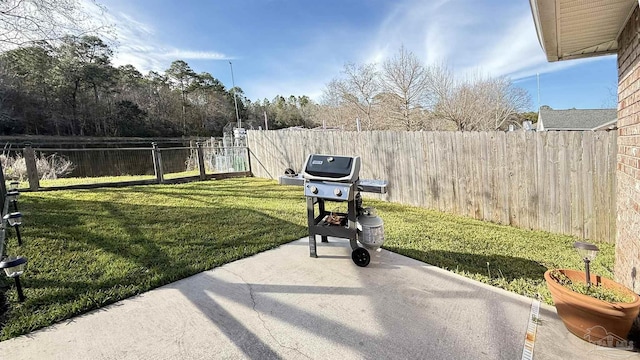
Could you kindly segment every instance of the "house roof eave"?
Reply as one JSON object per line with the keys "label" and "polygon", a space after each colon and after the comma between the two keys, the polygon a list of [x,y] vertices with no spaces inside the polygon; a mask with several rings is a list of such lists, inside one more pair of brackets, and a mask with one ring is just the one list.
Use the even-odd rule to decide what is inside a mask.
{"label": "house roof eave", "polygon": [[600,129],[606,129],[612,126],[617,124],[617,118],[605,123],[591,129],[592,131],[596,131]]}
{"label": "house roof eave", "polygon": [[[579,2],[567,0],[529,0],[533,18],[539,42],[549,62],[582,58],[604,55],[615,54],[618,47],[617,40],[634,9],[638,6],[639,0],[593,0],[586,2]],[[585,29],[580,31],[575,29]]]}

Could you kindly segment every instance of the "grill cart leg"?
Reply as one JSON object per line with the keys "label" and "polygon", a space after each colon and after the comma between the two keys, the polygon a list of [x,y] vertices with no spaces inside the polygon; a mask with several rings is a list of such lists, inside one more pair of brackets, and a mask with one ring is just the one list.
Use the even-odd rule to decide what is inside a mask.
{"label": "grill cart leg", "polygon": [[309,196],[307,199],[308,224],[309,232],[309,243],[310,257],[317,258],[316,243],[314,228],[315,224],[314,204],[315,200],[313,197]]}
{"label": "grill cart leg", "polygon": [[356,201],[348,201],[347,208],[348,206],[348,211],[347,215],[348,219],[348,226],[352,231],[349,238],[352,250],[356,250],[359,247],[357,243],[357,236],[356,223],[357,219],[356,206]]}
{"label": "grill cart leg", "polygon": [[[325,213],[325,204],[324,200],[320,199],[318,199],[318,202],[319,214],[324,215]],[[324,235],[321,235],[321,242],[326,243],[328,243],[328,236]]]}

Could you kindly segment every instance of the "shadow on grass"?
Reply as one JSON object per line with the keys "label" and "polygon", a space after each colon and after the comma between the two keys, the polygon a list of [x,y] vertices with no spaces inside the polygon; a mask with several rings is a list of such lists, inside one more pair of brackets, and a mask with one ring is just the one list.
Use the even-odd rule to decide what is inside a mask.
{"label": "shadow on grass", "polygon": [[[210,195],[212,199],[223,197],[247,197],[263,199],[274,199],[300,201],[304,201],[304,195],[302,187],[286,187],[273,184],[261,184],[253,186],[246,186],[246,184],[238,184],[238,186],[231,186],[227,185],[221,186],[217,184],[199,185],[194,185],[192,183],[187,185],[184,189],[180,188],[161,186],[133,187],[119,190],[121,194],[131,193],[148,194],[170,195],[197,201],[203,203],[210,203],[210,201],[203,200],[202,196]],[[106,189],[102,188],[89,190],[95,193],[112,193],[112,189]]]}
{"label": "shadow on grass", "polygon": [[[121,205],[106,201],[77,200],[47,197],[24,201],[27,214],[23,235],[25,242],[19,252],[30,260],[22,280],[27,301],[17,304],[14,290],[8,291],[11,307],[2,326],[1,340],[15,337],[177,280],[275,247],[304,236],[307,227],[289,221],[291,214],[260,209],[244,208],[240,200],[231,207],[222,205],[195,208],[186,206],[125,204]],[[167,196],[167,202],[171,201],[172,196]]]}
{"label": "shadow on grass", "polygon": [[385,246],[386,249],[411,258],[422,261],[440,268],[467,272],[467,273],[483,275],[492,278],[503,278],[509,282],[517,279],[536,280],[543,281],[545,272],[547,268],[534,261],[517,257],[498,255],[487,255],[437,250],[426,251],[392,246]]}

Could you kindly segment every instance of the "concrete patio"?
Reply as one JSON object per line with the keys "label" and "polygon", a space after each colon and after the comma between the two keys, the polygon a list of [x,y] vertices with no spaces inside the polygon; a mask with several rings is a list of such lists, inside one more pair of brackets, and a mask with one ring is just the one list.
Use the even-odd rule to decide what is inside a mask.
{"label": "concrete patio", "polygon": [[[521,359],[532,300],[451,273],[418,261],[384,250],[374,254],[370,266],[361,269],[352,263],[347,240],[335,239],[327,244],[318,243],[319,259],[308,257],[307,242],[305,238],[269,251],[176,282],[34,333],[0,343],[0,354],[6,359],[333,359]],[[596,347],[568,333],[552,308],[542,304],[533,359],[583,359],[640,358],[637,353]]]}

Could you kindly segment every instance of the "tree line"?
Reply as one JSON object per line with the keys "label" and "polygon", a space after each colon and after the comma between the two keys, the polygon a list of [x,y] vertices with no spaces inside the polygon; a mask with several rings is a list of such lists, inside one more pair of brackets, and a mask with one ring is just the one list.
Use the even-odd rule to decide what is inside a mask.
{"label": "tree line", "polygon": [[380,129],[415,130],[448,130],[471,131],[505,130],[512,124],[520,125],[524,119],[530,118],[531,114],[524,113],[530,106],[531,100],[527,90],[514,86],[509,78],[483,76],[479,74],[458,78],[446,64],[432,65],[428,66],[421,63],[415,54],[401,46],[397,52],[381,64],[369,63],[359,64],[347,63],[339,76],[330,81],[324,89],[322,103],[326,116],[331,126],[353,129],[357,126],[353,119],[358,119],[362,129],[369,130]]}
{"label": "tree line", "polygon": [[208,72],[197,73],[184,60],[176,60],[163,72],[150,71],[144,75],[132,65],[112,66],[113,49],[99,37],[91,35],[65,36],[59,41],[36,41],[0,54],[0,134],[167,137],[172,136],[221,136],[225,127],[236,125],[235,97],[239,115],[244,127],[277,129],[291,127],[315,128],[320,126],[348,130],[444,130],[473,131],[502,130],[532,117],[532,113],[523,113],[531,104],[530,96],[524,89],[514,86],[508,78],[475,76],[458,79],[446,65],[423,65],[415,55],[403,47],[381,64],[345,64],[340,74],[326,84],[321,101],[317,103],[307,96],[283,96],[253,101],[246,98],[241,88],[229,88]]}
{"label": "tree line", "polygon": [[184,60],[176,60],[163,72],[151,71],[144,75],[131,65],[112,66],[113,49],[97,36],[84,35],[79,37],[66,36],[56,45],[40,42],[4,52],[0,56],[0,134],[74,135],[87,136],[146,136],[221,135],[225,125],[236,120],[234,94],[237,98],[239,116],[244,122],[264,124],[264,114],[271,117],[269,127],[274,128],[311,125],[309,115],[314,104],[307,96],[276,97],[271,101],[265,100],[253,103],[245,97],[240,87],[229,89],[219,80],[207,72],[196,73]]}

